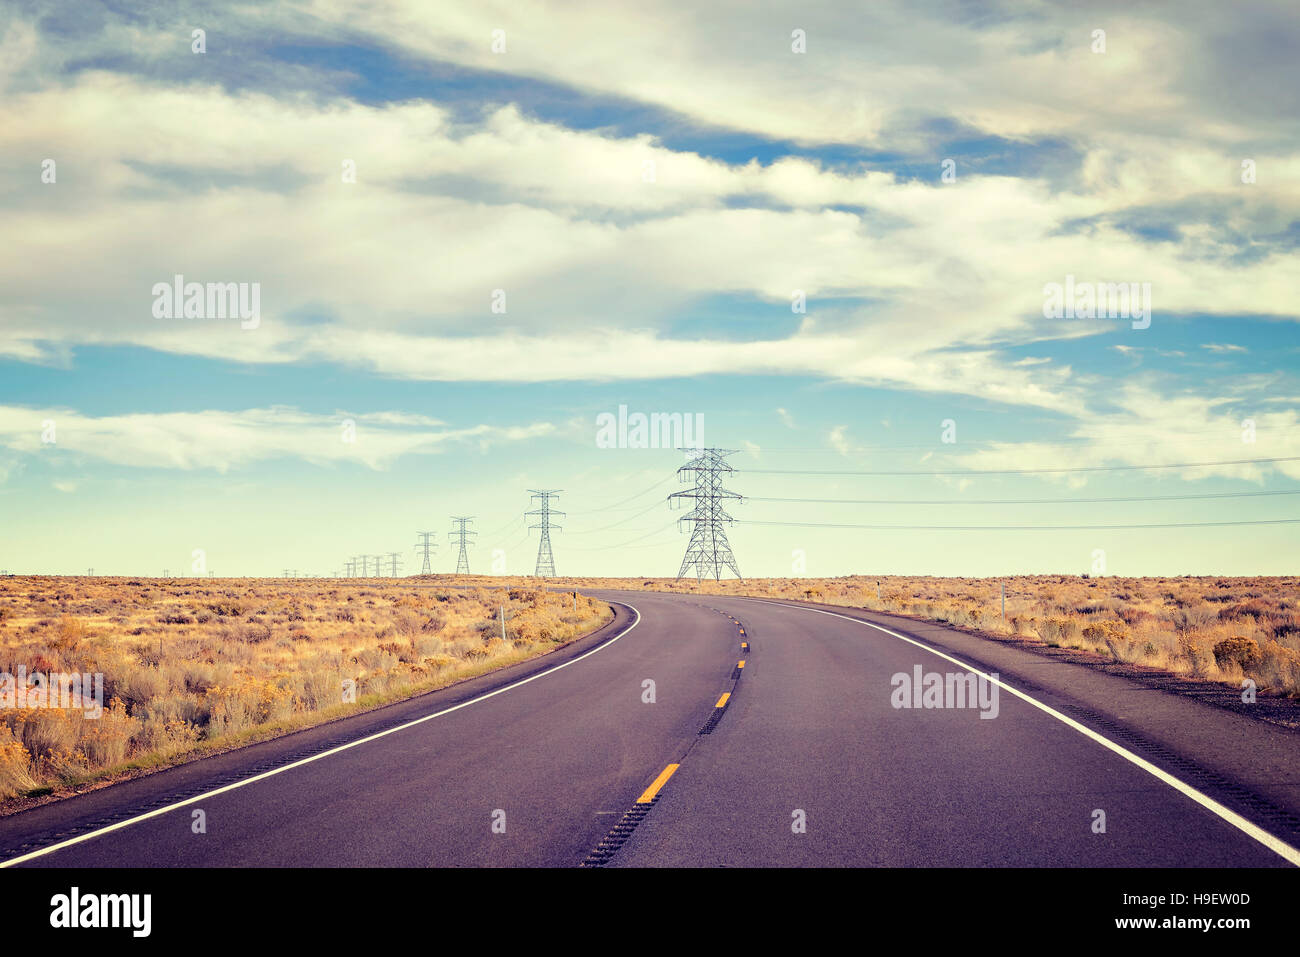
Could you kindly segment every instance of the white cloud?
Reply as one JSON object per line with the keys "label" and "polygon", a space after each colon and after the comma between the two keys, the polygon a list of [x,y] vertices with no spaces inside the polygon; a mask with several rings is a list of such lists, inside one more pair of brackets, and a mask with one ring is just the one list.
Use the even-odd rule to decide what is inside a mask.
{"label": "white cloud", "polygon": [[[552,434],[553,426],[546,422],[510,427],[480,425],[462,428],[434,428],[436,420],[396,413],[317,415],[286,407],[224,411],[145,413],[92,417],[70,409],[0,406],[0,446],[29,455],[61,456],[68,454],[125,466],[226,471],[269,459],[295,458],[321,465],[355,463],[381,470],[403,455],[437,453],[452,445],[470,442],[485,444],[525,440]],[[44,445],[42,433],[46,420],[53,420],[55,442]]]}
{"label": "white cloud", "polygon": [[[1300,414],[1294,408],[1275,412],[1250,412],[1255,401],[1224,396],[1166,395],[1145,384],[1128,384],[1112,396],[1114,412],[1097,413],[1081,410],[1076,424],[1065,437],[1066,444],[1046,442],[999,442],[959,457],[958,467],[976,470],[1082,468],[1103,465],[1146,466],[1300,457]],[[1196,480],[1219,477],[1259,482],[1272,475],[1300,479],[1300,461],[1156,469],[1144,474],[1149,478]],[[1047,474],[1043,478],[1079,486],[1105,473]],[[1254,432],[1244,427],[1246,417],[1255,420]]]}

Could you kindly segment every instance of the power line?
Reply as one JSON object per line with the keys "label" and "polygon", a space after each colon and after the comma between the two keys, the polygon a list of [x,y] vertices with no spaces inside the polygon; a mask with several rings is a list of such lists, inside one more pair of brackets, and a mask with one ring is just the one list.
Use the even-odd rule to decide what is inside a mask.
{"label": "power line", "polygon": [[621,505],[639,498],[659,488],[668,482],[672,478],[671,474],[661,478],[648,488],[636,494],[609,505],[582,511],[576,514],[588,514],[618,509]]}
{"label": "power line", "polygon": [[618,526],[628,522],[633,521],[653,510],[661,507],[663,503],[656,499],[650,506],[635,514],[600,528],[571,532],[571,534],[580,535],[591,534],[607,530]]}
{"label": "power line", "polygon": [[[673,519],[668,524],[652,530],[627,541],[611,545],[597,546],[573,547],[572,550],[583,551],[595,551],[626,547],[658,533],[674,528],[678,524],[678,519]],[[657,545],[667,544],[667,539],[664,543],[651,543]]]}
{"label": "power line", "polygon": [[521,515],[516,517],[504,525],[483,533],[481,533],[490,538],[512,528],[524,520]]}
{"label": "power line", "polygon": [[1134,524],[1077,525],[976,525],[972,526],[851,524],[741,520],[742,524],[750,525],[881,530],[905,530],[954,531],[1051,530],[1056,531],[1075,530],[1146,529],[1212,527],[1293,524],[1300,523],[1300,518],[1288,519],[1278,519],[1207,522]]}
{"label": "power line", "polygon": [[834,475],[893,476],[975,476],[1001,474],[1041,474],[1187,468],[1300,461],[1300,456],[1201,462],[1170,463],[1146,465],[1126,465],[1013,469],[918,470],[912,471],[872,470],[828,470],[736,469],[749,474]]}
{"label": "power line", "polygon": [[919,499],[848,499],[788,498],[744,496],[744,502],[765,502],[884,505],[993,505],[1048,504],[1082,504],[1173,501],[1291,495],[1300,494],[1300,489],[1282,490],[1187,494],[1183,495],[1074,498],[927,500]]}

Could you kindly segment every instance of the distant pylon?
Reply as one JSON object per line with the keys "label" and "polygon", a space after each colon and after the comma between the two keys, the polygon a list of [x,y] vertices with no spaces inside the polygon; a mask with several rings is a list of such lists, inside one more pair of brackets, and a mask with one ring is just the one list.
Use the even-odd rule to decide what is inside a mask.
{"label": "distant pylon", "polygon": [[432,574],[430,555],[432,551],[436,550],[437,545],[431,540],[437,533],[426,531],[416,533],[422,539],[413,547],[418,551],[422,552],[422,562],[421,575],[428,575]]}
{"label": "distant pylon", "polygon": [[468,530],[468,523],[473,520],[473,516],[452,516],[451,519],[455,526],[449,533],[449,540],[454,537],[459,548],[456,570],[457,575],[470,573],[467,553],[468,537],[477,535],[477,532]]}
{"label": "distant pylon", "polygon": [[550,499],[558,495],[562,490],[556,489],[530,490],[533,500],[540,500],[540,508],[526,512],[525,515],[537,515],[541,519],[538,524],[530,525],[529,529],[537,528],[541,530],[541,535],[535,573],[536,577],[554,577],[556,573],[550,538],[550,531],[552,527],[562,531],[562,526],[552,526],[550,519],[552,515],[565,515],[565,513],[551,508]]}
{"label": "distant pylon", "polygon": [[383,554],[375,554],[377,555],[372,555],[375,577],[382,577],[382,570]]}
{"label": "distant pylon", "polygon": [[369,577],[369,555],[362,555],[358,556],[361,564],[361,577]]}
{"label": "distant pylon", "polygon": [[693,532],[677,577],[682,578],[693,565],[698,579],[711,576],[720,581],[722,567],[727,567],[740,579],[741,575],[725,533],[725,524],[734,520],[724,509],[723,504],[727,499],[741,500],[743,496],[722,487],[722,474],[734,471],[724,459],[737,450],[710,449],[683,449],[688,455],[688,463],[678,469],[679,481],[686,481],[685,473],[695,472],[695,486],[692,490],[673,493],[667,497],[670,503],[678,499],[694,499],[693,510],[678,520],[694,522]]}

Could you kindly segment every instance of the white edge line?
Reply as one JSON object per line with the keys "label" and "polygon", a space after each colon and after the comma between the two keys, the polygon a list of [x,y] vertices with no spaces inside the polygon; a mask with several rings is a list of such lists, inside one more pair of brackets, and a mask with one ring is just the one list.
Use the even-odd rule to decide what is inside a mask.
{"label": "white edge line", "polygon": [[1191,799],[1294,865],[1300,867],[1300,851],[1202,792],[1104,736],[1008,684],[924,643],[871,622],[845,615],[792,603],[740,596],[727,596],[833,616],[873,628],[925,650],[983,678],[1030,704],[1115,753]]}
{"label": "white edge line", "polygon": [[136,816],[64,841],[0,862],[0,869],[19,864],[168,813],[191,804],[240,788],[423,723],[488,699],[553,673],[578,662],[604,649],[627,634],[641,622],[640,612],[629,603],[605,599],[628,608],[637,616],[628,627],[595,648],[561,664],[453,706],[276,768]]}

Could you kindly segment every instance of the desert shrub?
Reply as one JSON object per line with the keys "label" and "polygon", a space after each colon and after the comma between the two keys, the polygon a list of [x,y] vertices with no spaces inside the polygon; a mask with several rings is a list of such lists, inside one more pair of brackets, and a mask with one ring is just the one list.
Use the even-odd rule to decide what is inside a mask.
{"label": "desert shrub", "polygon": [[304,711],[317,711],[330,706],[338,704],[342,701],[342,679],[337,673],[326,669],[314,669],[299,676],[296,694],[298,705]]}
{"label": "desert shrub", "polygon": [[113,680],[111,694],[120,696],[133,706],[144,704],[157,697],[166,694],[170,687],[167,676],[154,667],[138,667],[127,670]]}
{"label": "desert shrub", "polygon": [[70,752],[77,742],[80,714],[59,709],[43,708],[26,708],[13,711],[10,716],[11,727],[29,754],[38,761],[63,752]]}
{"label": "desert shrub", "polygon": [[152,714],[145,718],[136,738],[136,742],[141,751],[164,757],[171,756],[177,752],[189,750],[196,744],[200,736],[200,729],[194,724],[186,720],[166,718],[158,714]]}
{"label": "desert shrub", "polygon": [[132,738],[139,730],[139,723],[128,714],[125,703],[115,698],[97,719],[81,718],[76,750],[85,756],[86,764],[93,768],[111,767],[125,760]]}
{"label": "desert shrub", "polygon": [[1257,665],[1262,659],[1259,644],[1253,639],[1239,635],[1235,635],[1217,642],[1213,647],[1213,654],[1216,661],[1222,668],[1230,664],[1244,669]]}
{"label": "desert shrub", "polygon": [[81,620],[70,616],[66,616],[59,621],[54,635],[49,639],[51,648],[58,650],[75,650],[88,635],[88,630]]}
{"label": "desert shrub", "polygon": [[16,738],[8,724],[0,722],[0,799],[7,799],[30,790],[38,786],[33,770],[30,755],[20,740]]}

